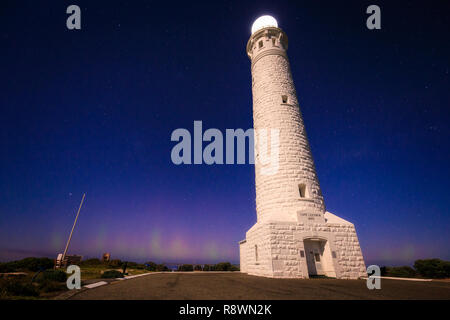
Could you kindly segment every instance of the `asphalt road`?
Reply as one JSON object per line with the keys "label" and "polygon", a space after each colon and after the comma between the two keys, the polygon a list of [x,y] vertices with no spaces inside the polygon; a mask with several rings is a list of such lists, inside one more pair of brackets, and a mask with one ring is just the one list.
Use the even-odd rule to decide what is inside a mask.
{"label": "asphalt road", "polygon": [[257,277],[239,273],[167,273],[165,274],[153,274],[134,279],[114,282],[107,285],[91,289],[86,289],[71,297],[71,299],[95,300],[114,299],[121,300],[132,299],[143,300],[147,299],[156,300],[175,300],[184,299],[188,300],[231,299],[271,299],[275,300],[280,299],[284,300],[293,299],[378,299],[445,299],[450,300],[450,282],[419,282],[381,279],[381,290],[368,290],[365,280],[305,279],[276,279]]}

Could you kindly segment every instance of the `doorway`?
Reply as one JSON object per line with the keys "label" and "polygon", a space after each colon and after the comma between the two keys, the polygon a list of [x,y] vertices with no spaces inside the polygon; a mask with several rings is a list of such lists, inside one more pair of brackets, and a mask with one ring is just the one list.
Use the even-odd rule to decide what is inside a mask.
{"label": "doorway", "polygon": [[326,241],[319,239],[308,239],[304,241],[304,246],[305,252],[308,271],[309,276],[318,276],[325,275],[323,264],[323,257],[325,245]]}

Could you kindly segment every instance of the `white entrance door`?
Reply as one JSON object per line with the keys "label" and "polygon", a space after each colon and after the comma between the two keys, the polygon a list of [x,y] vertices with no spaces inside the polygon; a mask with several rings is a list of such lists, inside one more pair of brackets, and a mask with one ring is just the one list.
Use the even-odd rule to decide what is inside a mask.
{"label": "white entrance door", "polygon": [[324,242],[320,241],[309,240],[305,240],[304,245],[306,257],[307,262],[308,272],[310,276],[319,275],[324,275],[322,264],[323,252]]}

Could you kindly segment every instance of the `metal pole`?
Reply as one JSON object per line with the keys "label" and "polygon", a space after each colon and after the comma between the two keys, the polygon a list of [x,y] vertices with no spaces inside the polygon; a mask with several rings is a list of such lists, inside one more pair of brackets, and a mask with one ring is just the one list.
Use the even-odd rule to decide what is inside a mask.
{"label": "metal pole", "polygon": [[77,222],[78,217],[83,203],[85,198],[85,193],[84,193],[78,210],[73,226],[67,242],[62,258],[61,263],[63,263],[69,246],[74,229]]}

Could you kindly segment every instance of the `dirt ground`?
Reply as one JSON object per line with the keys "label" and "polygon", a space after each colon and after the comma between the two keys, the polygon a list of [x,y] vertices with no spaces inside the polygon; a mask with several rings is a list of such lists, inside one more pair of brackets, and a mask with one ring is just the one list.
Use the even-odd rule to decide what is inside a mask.
{"label": "dirt ground", "polygon": [[240,273],[209,273],[205,272],[183,273],[159,273],[128,280],[113,282],[107,285],[91,289],[84,289],[71,297],[71,299],[94,300],[114,299],[123,300],[144,300],[149,299],[154,300],[208,300],[212,299],[233,300],[271,299],[276,300],[312,300],[331,299],[335,300],[346,299],[383,299],[387,300],[398,299],[441,299],[450,300],[450,283],[441,281],[422,282],[381,279],[381,290],[368,290],[365,280],[305,279],[275,279],[252,276]]}

